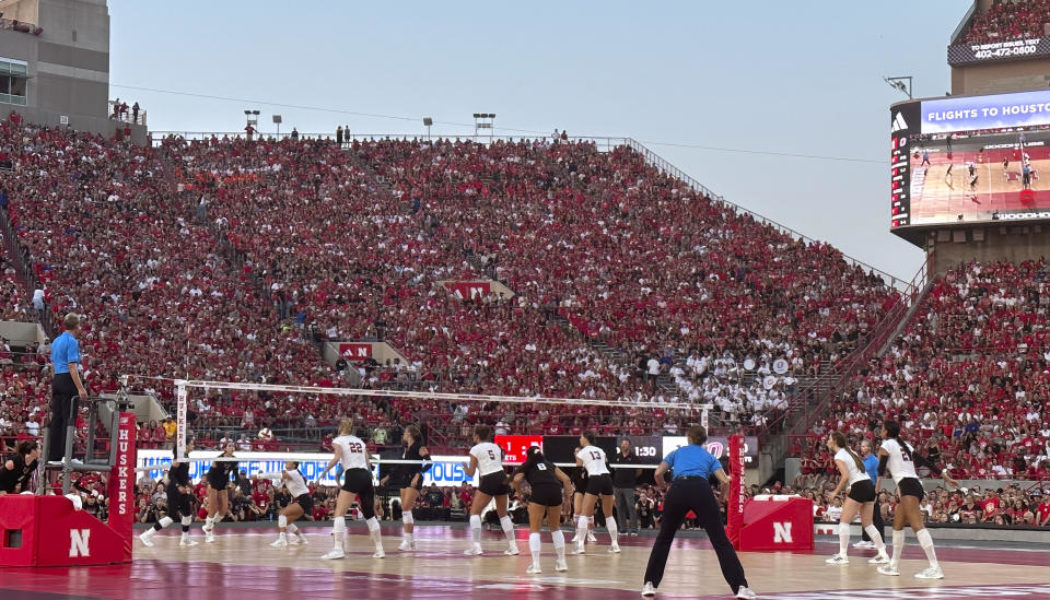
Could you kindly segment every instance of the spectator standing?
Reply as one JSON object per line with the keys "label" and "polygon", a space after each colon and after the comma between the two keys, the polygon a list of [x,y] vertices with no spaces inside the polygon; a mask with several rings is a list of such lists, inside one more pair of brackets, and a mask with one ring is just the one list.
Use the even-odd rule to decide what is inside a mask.
{"label": "spectator standing", "polygon": [[621,467],[613,469],[613,479],[616,510],[620,519],[624,524],[624,531],[631,535],[637,536],[640,525],[636,508],[635,490],[638,478],[641,474],[641,469],[635,468],[625,468],[621,465],[631,465],[638,464],[638,460],[633,451],[629,440],[623,439],[620,444],[619,451],[614,455],[612,463]]}
{"label": "spectator standing", "polygon": [[48,456],[50,460],[61,460],[65,453],[67,427],[72,423],[78,407],[78,399],[86,398],[88,394],[79,372],[81,357],[75,334],[79,326],[80,320],[76,314],[68,313],[64,320],[65,331],[57,337],[52,345],[51,359],[54,371],[51,408],[52,414],[49,430],[50,447]]}

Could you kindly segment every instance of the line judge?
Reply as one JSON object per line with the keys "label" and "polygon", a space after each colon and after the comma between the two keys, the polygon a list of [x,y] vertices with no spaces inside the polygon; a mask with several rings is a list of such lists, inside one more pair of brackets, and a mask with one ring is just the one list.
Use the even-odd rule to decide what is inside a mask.
{"label": "line judge", "polygon": [[74,336],[79,326],[80,320],[76,314],[70,313],[64,317],[64,332],[55,339],[52,345],[51,360],[54,371],[52,388],[51,417],[49,428],[49,446],[48,461],[60,460],[64,459],[67,429],[71,419],[75,422],[78,398],[86,398],[88,394],[81,378],[79,370],[81,361],[78,342]]}
{"label": "line judge", "polygon": [[696,514],[717,555],[723,576],[738,599],[754,599],[758,596],[748,587],[743,568],[722,524],[719,503],[714,494],[708,479],[714,475],[722,485],[723,499],[729,494],[730,482],[718,460],[701,445],[707,441],[706,428],[695,424],[687,432],[688,444],[673,451],[665,457],[654,474],[655,482],[663,489],[666,485],[664,477],[668,470],[673,470],[673,480],[666,494],[660,531],[654,543],[644,577],[643,596],[653,596],[663,577],[668,555],[676,533],[690,509]]}

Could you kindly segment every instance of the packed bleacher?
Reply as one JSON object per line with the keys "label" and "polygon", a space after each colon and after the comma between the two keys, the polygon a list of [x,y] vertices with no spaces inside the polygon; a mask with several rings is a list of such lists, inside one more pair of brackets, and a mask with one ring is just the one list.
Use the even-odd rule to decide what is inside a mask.
{"label": "packed bleacher", "polygon": [[[334,386],[341,381],[310,343],[319,339],[386,339],[409,358],[409,364],[368,368],[364,384],[377,387],[636,400],[710,400],[728,389],[732,399],[717,404],[739,422],[761,425],[770,409],[781,409],[790,383],[846,355],[876,322],[895,295],[880,279],[848,264],[831,246],[803,243],[708,199],[650,166],[627,147],[600,153],[592,143],[371,141],[343,149],[326,141],[165,140],[160,151],[73,132],[39,129],[8,120],[1,140],[16,166],[8,184],[9,217],[56,314],[72,310],[89,315],[83,334],[88,375],[94,390],[113,390],[121,373]],[[211,394],[194,400],[196,427],[214,430],[239,426],[246,408],[276,427],[303,422],[296,399],[269,394]],[[506,419],[512,429],[574,430],[609,424],[600,410],[520,411],[472,407],[463,422]],[[455,413],[455,405],[361,401],[359,411],[383,428]],[[440,286],[441,280],[488,277],[505,282],[518,296],[461,301]],[[762,374],[734,378],[715,363],[753,359],[761,371],[780,358],[790,366],[770,388]],[[318,424],[330,423],[346,409],[340,401],[319,399],[307,411]],[[695,415],[671,413],[631,420],[642,428],[677,428]],[[658,373],[672,375],[673,389],[656,387],[654,373],[634,365],[638,357],[659,358]],[[235,263],[223,250],[226,241],[246,260]],[[170,386],[157,384],[154,389],[170,402]]]}
{"label": "packed bleacher", "polygon": [[970,27],[962,37],[962,42],[971,44],[1045,37],[1045,24],[1050,23],[1050,0],[996,0],[986,12],[976,14],[971,22]]}
{"label": "packed bleacher", "polygon": [[[967,264],[951,270],[935,282],[905,330],[883,357],[874,360],[858,377],[854,388],[833,404],[829,417],[812,433],[812,441],[831,429],[869,438],[884,418],[894,418],[902,423],[909,442],[946,464],[956,478],[1050,480],[1050,425],[1048,421],[1050,378],[1050,355],[1047,351],[1050,271],[1044,261],[1031,261],[1016,265],[1007,263]],[[812,442],[806,463],[812,473],[831,466],[827,453]]]}

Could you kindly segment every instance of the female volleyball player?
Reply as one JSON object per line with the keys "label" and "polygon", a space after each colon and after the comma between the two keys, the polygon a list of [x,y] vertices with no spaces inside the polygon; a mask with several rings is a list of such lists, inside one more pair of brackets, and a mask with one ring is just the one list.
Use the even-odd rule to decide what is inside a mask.
{"label": "female volleyball player", "polygon": [[403,532],[399,550],[404,551],[410,551],[415,550],[413,509],[417,501],[423,485],[423,476],[432,466],[429,452],[423,444],[421,429],[416,425],[408,425],[402,437],[402,441],[405,445],[403,459],[412,462],[408,464],[399,465],[392,476],[384,477],[381,483],[386,483],[389,479],[397,482],[400,487],[400,503],[402,511]]}
{"label": "female volleyball player", "polygon": [[[581,467],[576,467],[571,470],[570,478],[573,488],[572,502],[571,509],[572,522],[575,532],[572,543],[576,544],[579,543],[581,533],[579,529],[575,529],[578,518],[582,513],[583,500],[586,492],[587,482],[587,472],[585,468]],[[593,516],[588,519],[589,527],[588,531],[584,535],[587,543],[596,543],[596,539],[593,534],[594,519]],[[573,453],[573,457],[577,455],[581,448],[576,446]]]}
{"label": "female volleyball player", "polygon": [[850,525],[859,511],[862,527],[871,539],[878,553],[875,557],[868,561],[872,564],[884,564],[889,561],[883,540],[878,530],[873,524],[873,517],[876,494],[875,487],[867,473],[862,460],[848,445],[844,435],[837,431],[830,434],[827,441],[827,446],[834,455],[834,462],[840,474],[840,480],[830,496],[835,497],[845,488],[849,486],[849,491],[841,513],[839,527],[839,552],[827,560],[828,564],[843,565],[849,564],[847,553],[850,535]]}
{"label": "female volleyball player", "polygon": [[526,461],[515,470],[511,485],[520,492],[522,482],[527,481],[531,489],[528,502],[528,510],[530,526],[529,546],[533,564],[525,571],[529,574],[538,574],[542,572],[540,563],[541,541],[540,533],[545,517],[549,528],[557,557],[554,569],[559,572],[568,571],[565,556],[565,538],[560,528],[561,508],[571,490],[571,482],[568,476],[552,463],[547,460],[538,447],[532,446],[526,452]]}
{"label": "female volleyball player", "polygon": [[[230,505],[227,487],[233,476],[237,473],[237,465],[235,461],[220,460],[213,462],[206,475],[207,484],[206,500],[207,516],[203,530],[205,534],[205,541],[209,543],[214,542],[214,524],[217,516],[220,522],[229,513]],[[236,448],[232,441],[223,446],[223,452],[216,458],[225,459],[233,458],[233,454]]]}
{"label": "female volleyball player", "polygon": [[[280,512],[278,517],[279,537],[271,546],[281,548],[286,547],[290,544],[296,545],[309,543],[294,523],[298,519],[313,512],[313,498],[301,472],[297,461],[287,461],[282,472],[256,474],[252,479],[268,479],[275,480],[286,487],[292,499]],[[286,532],[291,532],[295,537],[289,543]]]}
{"label": "female volleyball player", "polygon": [[173,515],[179,515],[182,532],[180,540],[180,546],[196,546],[198,543],[190,538],[189,531],[193,521],[193,511],[192,506],[193,490],[189,475],[189,464],[188,453],[193,450],[194,444],[192,440],[186,440],[186,457],[181,461],[177,460],[177,450],[173,450],[173,461],[167,473],[167,490],[166,488],[168,514],[156,522],[152,528],[148,529],[139,536],[143,544],[149,547],[155,546],[152,537],[158,532],[174,523]]}
{"label": "female volleyball player", "polygon": [[927,467],[953,487],[958,487],[958,483],[943,471],[915,451],[900,438],[900,424],[888,419],[884,424],[882,432],[883,441],[879,453],[878,475],[883,478],[888,470],[896,484],[900,501],[894,515],[892,542],[892,557],[889,564],[878,567],[878,573],[890,576],[900,576],[899,565],[905,541],[904,527],[910,524],[929,562],[929,567],[914,576],[921,579],[940,579],[944,577],[937,560],[932,539],[925,527],[923,515],[920,509],[920,502],[924,497],[924,489],[915,469],[916,464]]}
{"label": "female volleyball player", "polygon": [[595,508],[600,498],[607,527],[611,541],[609,552],[618,554],[620,550],[617,539],[618,529],[613,510],[615,500],[611,477],[607,464],[606,452],[596,445],[594,432],[584,432],[580,437],[581,449],[577,452],[576,459],[577,464],[583,466],[587,472],[587,486],[577,523],[578,539],[574,554],[584,554],[586,535],[590,519],[594,516]]}
{"label": "female volleyball player", "polygon": [[332,440],[334,456],[320,476],[321,480],[338,463],[342,463],[344,480],[338,496],[333,524],[334,547],[331,551],[321,557],[326,560],[342,559],[345,555],[345,514],[352,504],[356,494],[359,499],[358,506],[366,521],[370,539],[375,545],[374,558],[383,558],[385,553],[383,548],[379,523],[375,516],[375,498],[370,459],[365,443],[359,438],[351,434],[353,427],[352,420],[344,418],[340,423],[337,437]]}
{"label": "female volleyball player", "polygon": [[482,554],[481,538],[482,530],[481,514],[491,501],[495,500],[497,514],[508,543],[508,548],[504,553],[508,555],[516,555],[521,554],[516,543],[513,523],[507,512],[509,490],[506,481],[506,475],[502,462],[502,449],[493,442],[492,428],[486,425],[476,425],[473,436],[475,444],[469,451],[470,461],[465,470],[467,475],[471,477],[480,471],[480,481],[471,505],[469,522],[472,542],[464,552],[465,555],[474,556]]}

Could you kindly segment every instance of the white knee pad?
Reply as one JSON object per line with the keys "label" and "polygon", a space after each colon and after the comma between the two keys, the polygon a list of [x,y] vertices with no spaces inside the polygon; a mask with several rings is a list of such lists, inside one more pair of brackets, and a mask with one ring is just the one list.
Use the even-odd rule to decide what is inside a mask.
{"label": "white knee pad", "polygon": [[193,521],[193,517],[191,516],[183,516],[181,519],[181,525],[185,527],[188,527],[192,525]]}
{"label": "white knee pad", "polygon": [[404,511],[402,514],[402,518],[403,524],[408,525],[412,525],[414,522],[412,511]]}
{"label": "white knee pad", "polygon": [[286,516],[281,514],[278,518],[278,524],[280,528],[286,528],[288,524],[288,521]]}

